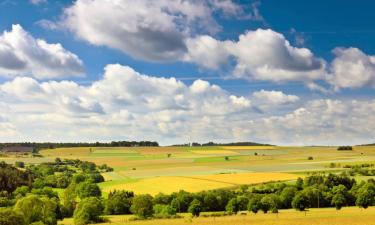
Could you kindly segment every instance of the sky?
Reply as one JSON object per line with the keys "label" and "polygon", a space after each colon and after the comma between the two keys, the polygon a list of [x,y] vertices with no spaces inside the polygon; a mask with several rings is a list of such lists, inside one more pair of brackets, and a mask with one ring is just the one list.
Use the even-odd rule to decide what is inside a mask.
{"label": "sky", "polygon": [[357,3],[348,0],[310,1],[288,0],[276,1],[268,0],[84,0],[0,0],[0,142],[38,141],[83,142],[122,140],[154,140],[164,145],[194,142],[221,142],[251,141],[282,145],[349,145],[375,142],[375,29],[374,1],[364,0]]}

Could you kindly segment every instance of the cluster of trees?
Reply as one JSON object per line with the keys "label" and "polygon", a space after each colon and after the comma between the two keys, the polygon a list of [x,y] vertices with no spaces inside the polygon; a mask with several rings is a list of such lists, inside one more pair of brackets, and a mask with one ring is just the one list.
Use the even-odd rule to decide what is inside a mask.
{"label": "cluster of trees", "polygon": [[37,150],[41,149],[45,149],[47,148],[51,149],[63,147],[133,147],[140,146],[145,147],[150,146],[155,147],[159,146],[158,142],[154,141],[114,141],[110,142],[97,142],[89,143],[85,142],[75,143],[59,143],[47,142],[41,143],[33,142],[11,143],[0,143],[0,150],[4,147],[13,146],[21,146],[32,147]]}
{"label": "cluster of trees", "polygon": [[[334,207],[338,210],[345,206],[358,206],[364,208],[375,205],[375,180],[370,179],[359,183],[345,173],[339,175],[331,174],[314,174],[303,179],[299,178],[294,184],[272,183],[254,186],[242,186],[237,189],[220,189],[195,193],[190,193],[182,190],[171,194],[158,193],[155,197],[147,194],[137,195],[128,191],[116,191],[109,193],[107,198],[103,198],[102,193],[97,183],[104,181],[99,171],[111,169],[107,166],[97,166],[93,163],[76,160],[63,160],[57,159],[52,163],[45,163],[38,165],[27,165],[21,170],[4,163],[0,163],[0,224],[15,225],[41,224],[48,225],[57,225],[57,220],[72,216],[76,225],[84,225],[103,221],[102,215],[134,214],[139,218],[171,218],[178,217],[178,213],[188,212],[195,216],[200,216],[201,212],[223,212],[227,215],[246,210],[255,213],[259,211],[277,213],[279,209],[295,208],[297,210],[303,211],[309,208],[324,207]],[[61,197],[52,189],[56,187],[65,188]]]}
{"label": "cluster of trees", "polygon": [[336,149],[340,151],[346,151],[344,150],[349,151],[353,150],[352,146],[340,146]]}
{"label": "cluster of trees", "polygon": [[[79,218],[77,224],[87,224],[87,221],[97,221],[96,218],[87,217],[86,210],[81,210],[87,206],[93,207],[92,201],[102,204],[102,200],[96,201],[96,198],[101,198],[102,193],[97,183],[103,182],[104,179],[100,172],[114,170],[106,165],[97,166],[93,163],[77,160],[62,160],[58,158],[52,163],[44,163],[37,165],[26,165],[22,164],[22,170],[1,161],[0,166],[0,224],[13,225],[26,225],[30,224],[51,225],[56,225],[58,220],[75,215],[75,217]],[[64,197],[60,199],[58,194],[52,188],[65,188]],[[103,214],[100,207],[95,213]],[[21,162],[16,163],[20,168]],[[90,199],[94,196],[95,200]]]}

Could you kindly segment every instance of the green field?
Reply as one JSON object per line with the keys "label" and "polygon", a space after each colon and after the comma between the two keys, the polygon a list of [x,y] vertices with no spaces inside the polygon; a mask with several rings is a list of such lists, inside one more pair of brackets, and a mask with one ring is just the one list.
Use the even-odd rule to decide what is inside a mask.
{"label": "green field", "polygon": [[[299,176],[315,171],[339,171],[344,170],[343,166],[375,162],[375,147],[355,147],[353,151],[337,151],[335,147],[294,147],[252,146],[215,146],[213,147],[123,147],[114,148],[106,147],[93,148],[85,147],[52,149],[39,151],[44,156],[40,158],[15,158],[10,156],[0,159],[9,163],[17,161],[23,161],[27,163],[38,163],[52,161],[57,157],[90,161],[99,165],[106,164],[114,168],[114,172],[103,174],[107,182],[99,184],[104,192],[116,189],[132,190],[136,193],[147,193],[156,194],[160,192],[170,193],[182,189],[194,192],[206,189],[226,188],[243,184],[253,184],[274,181],[295,179],[294,173]],[[232,174],[236,176],[251,173],[255,175],[263,172],[263,180],[255,179],[250,176],[243,176],[242,182],[223,182],[219,180],[212,180],[209,176],[221,174]],[[330,163],[335,163],[335,168],[330,168]],[[150,188],[150,184],[159,184]],[[310,155],[314,160],[307,160]],[[358,179],[366,179],[366,177],[358,177]]]}

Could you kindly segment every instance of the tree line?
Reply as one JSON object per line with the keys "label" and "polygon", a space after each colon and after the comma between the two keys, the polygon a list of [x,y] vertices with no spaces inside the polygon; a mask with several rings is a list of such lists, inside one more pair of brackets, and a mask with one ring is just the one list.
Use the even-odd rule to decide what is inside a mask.
{"label": "tree line", "polygon": [[21,146],[32,147],[35,149],[50,149],[66,147],[138,147],[136,146],[145,147],[157,147],[159,146],[158,142],[154,141],[113,141],[109,142],[76,142],[78,143],[70,142],[65,143],[63,142],[59,143],[51,142],[41,142],[43,143],[35,142],[30,142],[8,143],[0,143],[0,149],[11,146]]}

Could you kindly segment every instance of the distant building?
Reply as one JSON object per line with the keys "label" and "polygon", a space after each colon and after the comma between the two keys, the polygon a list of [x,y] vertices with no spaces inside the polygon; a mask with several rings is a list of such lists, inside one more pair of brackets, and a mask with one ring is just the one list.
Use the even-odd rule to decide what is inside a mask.
{"label": "distant building", "polygon": [[11,153],[16,154],[32,153],[34,149],[33,147],[21,146],[8,146],[4,147],[0,150],[4,153],[13,154]]}

